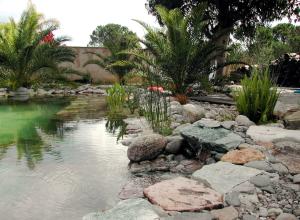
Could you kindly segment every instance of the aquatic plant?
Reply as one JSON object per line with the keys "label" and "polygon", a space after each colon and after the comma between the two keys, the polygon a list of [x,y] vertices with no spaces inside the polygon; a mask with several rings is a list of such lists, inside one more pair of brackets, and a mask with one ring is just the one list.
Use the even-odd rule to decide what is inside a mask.
{"label": "aquatic plant", "polygon": [[237,103],[237,108],[240,114],[245,115],[251,120],[257,123],[264,123],[270,121],[273,117],[273,111],[279,96],[276,85],[270,77],[269,70],[267,69],[261,72],[260,73],[256,68],[250,77],[245,76],[245,78],[241,81],[242,89],[238,90],[235,95],[236,105]]}
{"label": "aquatic plant", "polygon": [[108,106],[108,109],[110,113],[122,113],[125,104],[126,98],[126,92],[124,88],[120,84],[116,83],[111,88],[107,89],[107,96],[106,98]]}

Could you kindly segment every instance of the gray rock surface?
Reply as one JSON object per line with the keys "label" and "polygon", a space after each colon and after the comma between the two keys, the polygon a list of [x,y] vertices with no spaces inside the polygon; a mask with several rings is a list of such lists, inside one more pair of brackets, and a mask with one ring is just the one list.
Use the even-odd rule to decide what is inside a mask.
{"label": "gray rock surface", "polygon": [[212,119],[202,118],[202,119],[194,123],[195,126],[203,127],[212,128],[217,128],[221,126],[221,123],[217,121]]}
{"label": "gray rock surface", "polygon": [[271,164],[265,161],[253,161],[249,162],[245,164],[244,165],[244,166],[253,168],[266,171],[269,172],[274,172],[274,169]]}
{"label": "gray rock surface", "polygon": [[181,134],[188,143],[189,143],[190,147],[197,151],[203,148],[207,148],[218,152],[226,152],[233,149],[237,148],[240,144],[244,142],[244,139],[238,135],[230,131],[223,128],[217,128],[213,129],[194,125],[192,125],[185,128],[181,131]]}
{"label": "gray rock surface", "polygon": [[113,208],[103,212],[93,213],[91,213],[83,217],[83,220],[125,220],[123,219],[130,220],[156,220],[160,218],[160,212],[146,200],[142,199],[128,199],[130,200],[125,200],[120,202],[114,207]]}
{"label": "gray rock surface", "polygon": [[182,212],[184,213],[179,213],[173,216],[165,217],[167,218],[161,218],[161,220],[212,220],[213,218],[213,216],[211,214],[207,213],[198,213]]}
{"label": "gray rock surface", "polygon": [[277,220],[297,220],[296,216],[295,216],[291,214],[285,213],[283,213],[279,215],[276,219]]}
{"label": "gray rock surface", "polygon": [[251,177],[255,176],[262,173],[262,171],[252,168],[236,165],[230,163],[224,162],[217,162],[219,163],[203,166],[203,168],[197,171],[192,174],[192,178],[203,181],[211,186],[212,188],[221,193],[226,193],[231,191],[235,186],[239,185],[244,182],[249,181]]}
{"label": "gray rock surface", "polygon": [[258,187],[265,187],[270,185],[271,184],[271,180],[270,180],[269,176],[265,175],[256,175],[258,176],[251,177],[250,180],[251,183]]}
{"label": "gray rock surface", "polygon": [[298,183],[299,185],[300,181],[300,174],[295,175],[293,177],[293,181],[294,183]]}
{"label": "gray rock surface", "polygon": [[243,115],[238,115],[235,120],[238,125],[240,126],[244,126],[249,127],[253,125],[255,125],[255,123],[253,122],[247,117]]}
{"label": "gray rock surface", "polygon": [[183,105],[183,115],[187,120],[188,122],[192,123],[197,121],[198,120],[199,120],[205,116],[205,109],[198,105],[192,104],[185,104],[187,105]]}
{"label": "gray rock surface", "polygon": [[166,152],[173,154],[177,154],[179,152],[183,142],[183,138],[180,136],[174,136],[169,138],[168,139],[168,144],[166,146]]}

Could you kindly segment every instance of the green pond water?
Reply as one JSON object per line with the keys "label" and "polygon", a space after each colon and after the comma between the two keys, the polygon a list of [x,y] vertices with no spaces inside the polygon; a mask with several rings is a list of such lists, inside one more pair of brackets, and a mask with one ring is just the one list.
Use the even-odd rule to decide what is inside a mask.
{"label": "green pond water", "polygon": [[0,219],[13,220],[17,219],[28,220],[50,220],[81,219],[86,213],[107,209],[114,205],[118,200],[118,194],[123,185],[130,177],[127,170],[128,160],[126,156],[126,148],[117,142],[117,134],[113,134],[107,130],[114,130],[105,118],[106,112],[106,106],[104,98],[99,96],[86,96],[74,98],[53,98],[34,100],[23,102],[0,100]]}

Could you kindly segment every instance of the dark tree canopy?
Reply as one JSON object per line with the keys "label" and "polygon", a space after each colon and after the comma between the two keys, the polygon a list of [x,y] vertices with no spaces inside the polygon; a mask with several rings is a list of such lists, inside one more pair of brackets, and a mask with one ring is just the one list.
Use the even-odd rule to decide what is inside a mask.
{"label": "dark tree canopy", "polygon": [[91,39],[88,45],[89,46],[95,46],[108,48],[111,52],[119,52],[123,50],[131,48],[135,48],[139,45],[139,41],[137,35],[126,27],[122,26],[118,24],[106,24],[108,25],[103,25],[97,26],[97,27],[92,33],[90,36]]}
{"label": "dark tree canopy", "polygon": [[206,15],[209,22],[209,29],[212,35],[218,30],[227,29],[227,28],[231,29],[237,26],[241,27],[245,34],[252,34],[255,26],[262,23],[280,19],[285,16],[291,17],[293,15],[299,19],[299,14],[300,0],[294,0],[255,0],[250,1],[240,0],[171,0],[173,1],[165,0],[148,0],[147,9],[148,7],[149,12],[155,15],[160,19],[156,12],[155,7],[158,5],[162,5],[169,9],[179,8],[186,14],[190,12],[190,8],[200,3],[207,2],[207,8]]}

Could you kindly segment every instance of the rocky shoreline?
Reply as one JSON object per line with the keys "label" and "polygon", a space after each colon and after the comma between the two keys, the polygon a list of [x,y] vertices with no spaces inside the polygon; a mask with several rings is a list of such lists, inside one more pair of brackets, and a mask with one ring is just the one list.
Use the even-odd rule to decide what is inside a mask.
{"label": "rocky shoreline", "polygon": [[237,219],[250,220],[258,219],[265,220],[270,219],[287,220],[300,219],[300,130],[290,129],[284,119],[265,125],[256,125],[245,116],[239,115],[233,106],[217,105],[193,102],[183,106],[174,100],[170,106],[173,134],[166,137],[153,133],[144,119],[127,119],[127,135],[122,144],[128,146],[127,156],[131,161],[128,168],[134,177],[121,190],[119,196],[122,201],[110,210],[86,215],[82,220],[131,219],[171,219],[175,220],[210,219],[230,220]]}

